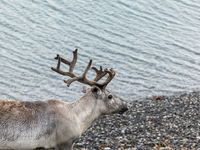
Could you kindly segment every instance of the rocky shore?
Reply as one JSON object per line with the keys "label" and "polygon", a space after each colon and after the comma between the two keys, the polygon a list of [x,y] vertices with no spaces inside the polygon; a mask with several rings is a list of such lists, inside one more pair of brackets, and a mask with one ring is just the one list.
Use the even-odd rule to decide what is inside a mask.
{"label": "rocky shore", "polygon": [[119,115],[104,116],[98,119],[87,131],[83,133],[81,138],[77,141],[74,147],[74,150],[78,149],[99,150],[126,150],[124,149],[131,150],[158,149],[200,149],[200,91],[195,91],[191,93],[179,94],[173,96],[163,97],[156,97],[156,96],[142,100],[135,101],[131,103],[130,111],[126,112],[123,116]]}

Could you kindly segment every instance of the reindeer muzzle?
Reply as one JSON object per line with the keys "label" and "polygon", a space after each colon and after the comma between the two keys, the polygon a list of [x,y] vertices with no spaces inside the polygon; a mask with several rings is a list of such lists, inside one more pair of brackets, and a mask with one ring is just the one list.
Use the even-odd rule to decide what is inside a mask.
{"label": "reindeer muzzle", "polygon": [[118,113],[122,115],[124,113],[128,110],[127,106],[124,106]]}

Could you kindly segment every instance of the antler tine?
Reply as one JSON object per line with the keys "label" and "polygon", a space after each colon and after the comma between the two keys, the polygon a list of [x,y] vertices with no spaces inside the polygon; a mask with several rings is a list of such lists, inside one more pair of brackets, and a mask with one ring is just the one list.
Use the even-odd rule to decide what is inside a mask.
{"label": "antler tine", "polygon": [[108,84],[114,77],[116,73],[113,69],[114,68],[109,69],[111,70],[105,69],[105,72],[109,74],[108,78],[107,79],[103,84],[103,89],[105,89]]}
{"label": "antler tine", "polygon": [[[62,75],[66,75],[72,77],[72,78],[77,76],[73,73],[73,70],[77,61],[77,48],[74,52],[73,50],[74,57],[73,55],[73,60],[71,62],[63,58],[57,54],[57,55],[54,59],[58,60],[57,68],[55,68],[51,67],[52,70]],[[69,68],[69,72],[65,72],[61,70],[60,69],[60,62],[62,62],[70,66]]]}
{"label": "antler tine", "polygon": [[74,52],[73,50],[73,59],[70,63],[70,65],[69,72],[73,72],[73,70],[76,64],[78,55],[77,54],[78,49],[77,48]]}
{"label": "antler tine", "polygon": [[92,62],[92,60],[90,60],[87,67],[86,68],[84,72],[81,76],[77,76],[73,78],[66,80],[63,81],[68,84],[66,85],[69,87],[72,82],[77,81],[82,83],[87,84],[91,86],[94,85],[94,81],[93,83],[86,78],[86,75],[88,71],[91,66]]}
{"label": "antler tine", "polygon": [[77,60],[77,55],[78,57],[77,53],[78,49],[75,49],[75,51],[73,51],[73,60],[71,62],[61,57],[57,54],[57,57],[53,58],[56,59],[61,58],[61,62],[62,62],[70,66],[69,71],[69,72],[73,72],[73,70],[76,64]]}
{"label": "antler tine", "polygon": [[93,80],[94,81],[98,82],[96,81],[98,81],[108,73],[104,71],[106,70],[106,68],[103,72],[102,70],[102,66],[100,66],[100,70],[99,71],[96,67],[92,67],[92,69],[94,69],[97,75],[96,76]]}

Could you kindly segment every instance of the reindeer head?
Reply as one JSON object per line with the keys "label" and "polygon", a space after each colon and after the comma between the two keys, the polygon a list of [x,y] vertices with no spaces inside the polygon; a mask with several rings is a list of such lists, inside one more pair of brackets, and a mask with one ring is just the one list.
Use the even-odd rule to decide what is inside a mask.
{"label": "reindeer head", "polygon": [[[90,60],[87,67],[82,75],[80,76],[75,75],[73,71],[77,60],[77,48],[73,53],[73,59],[71,62],[63,58],[58,55],[54,58],[58,61],[57,68],[50,68],[54,71],[62,75],[70,76],[72,78],[64,81],[67,85],[69,87],[72,82],[77,81],[88,85],[92,87],[90,88],[84,87],[82,92],[86,93],[85,96],[91,97],[88,95],[92,95],[92,98],[97,101],[96,102],[99,108],[100,113],[103,115],[111,114],[116,113],[122,114],[129,109],[127,107],[127,102],[124,101],[109,91],[106,87],[109,83],[114,77],[115,76],[115,72],[112,67],[110,70],[106,69],[102,70],[102,66],[100,66],[100,70],[99,71],[96,67],[92,67],[95,71],[97,75],[96,76],[93,80],[87,80],[86,75],[92,63],[92,60]],[[62,62],[70,66],[68,72],[63,72],[65,71],[60,70],[60,63]],[[106,75],[107,73],[109,75],[104,83],[98,83],[99,80]]]}
{"label": "reindeer head", "polygon": [[102,115],[114,114],[115,113],[122,114],[128,110],[127,106],[127,102],[126,102],[112,93],[107,89],[103,90],[97,86],[96,87],[95,85],[90,88],[83,86],[83,88],[82,92],[86,93],[86,94],[90,95],[92,94],[95,99],[96,99],[99,110]]}

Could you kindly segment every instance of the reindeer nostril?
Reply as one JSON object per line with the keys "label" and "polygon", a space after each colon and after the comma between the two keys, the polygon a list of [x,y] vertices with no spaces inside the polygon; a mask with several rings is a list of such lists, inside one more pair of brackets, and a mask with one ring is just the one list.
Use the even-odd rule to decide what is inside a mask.
{"label": "reindeer nostril", "polygon": [[125,107],[123,108],[122,109],[123,113],[124,112],[128,110],[128,109],[129,108]]}
{"label": "reindeer nostril", "polygon": [[128,110],[128,108],[127,107],[123,107],[120,111],[119,114],[122,114]]}

